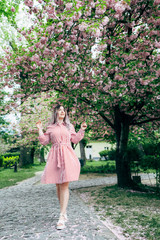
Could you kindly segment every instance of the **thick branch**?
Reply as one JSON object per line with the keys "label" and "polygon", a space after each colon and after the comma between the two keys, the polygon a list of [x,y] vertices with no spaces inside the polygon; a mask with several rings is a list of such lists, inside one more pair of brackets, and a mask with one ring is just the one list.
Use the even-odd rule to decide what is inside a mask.
{"label": "thick branch", "polygon": [[153,118],[152,118],[138,122],[134,122],[130,125],[139,125],[150,122],[158,120],[160,120],[160,117],[155,118],[157,117]]}

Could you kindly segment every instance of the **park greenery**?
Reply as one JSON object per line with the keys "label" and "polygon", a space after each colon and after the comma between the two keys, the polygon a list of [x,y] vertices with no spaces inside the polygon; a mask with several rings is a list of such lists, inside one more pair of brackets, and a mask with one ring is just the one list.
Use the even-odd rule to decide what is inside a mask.
{"label": "park greenery", "polygon": [[82,188],[75,191],[87,205],[94,209],[95,213],[103,222],[106,225],[115,233],[117,234],[120,239],[124,239],[124,237],[127,239],[138,240],[136,239],[151,240],[155,240],[159,239],[160,231],[160,216],[159,212],[160,208],[159,201],[159,195],[148,192],[149,193],[135,191],[126,189],[119,188],[115,185],[113,186],[102,186],[86,188]]}
{"label": "park greenery", "polygon": [[[20,134],[16,136],[15,147],[20,146],[20,162],[22,166],[33,162],[34,154],[39,148],[35,123],[38,118],[42,118],[43,124],[47,124],[50,112],[45,108],[52,109],[57,101],[66,107],[73,122],[79,124],[86,119],[88,126],[87,138],[105,139],[116,142],[116,171],[118,178],[118,187],[132,186],[130,157],[127,153],[129,144],[140,136],[147,137],[154,135],[154,141],[159,141],[160,105],[160,72],[159,68],[160,58],[159,50],[160,46],[159,39],[159,0],[132,0],[120,1],[96,0],[80,1],[57,0],[53,1],[45,0],[32,1],[26,0],[24,2],[31,25],[27,27],[20,27],[15,24],[15,17],[18,7],[8,5],[8,9],[2,8],[3,15],[7,16],[8,21],[14,28],[17,39],[9,39],[0,60],[0,76],[2,80],[1,101],[0,108],[3,115],[13,111],[21,112],[20,129]],[[12,89],[8,94],[9,101],[5,102],[5,88]],[[155,162],[160,157],[154,154]],[[21,1],[13,1],[17,6]],[[5,5],[7,1],[2,1]]]}

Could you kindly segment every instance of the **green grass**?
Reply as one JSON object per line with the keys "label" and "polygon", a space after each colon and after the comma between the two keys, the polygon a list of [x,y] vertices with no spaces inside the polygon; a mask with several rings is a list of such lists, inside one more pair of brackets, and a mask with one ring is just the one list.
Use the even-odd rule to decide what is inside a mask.
{"label": "green grass", "polygon": [[126,238],[129,233],[129,239],[136,240],[140,239],[151,240],[155,240],[159,239],[160,233],[160,195],[152,192],[150,193],[139,192],[118,188],[115,184],[115,186],[98,187],[94,187],[89,189],[81,189],[77,190],[79,194],[83,193],[83,199],[84,197],[84,191],[86,195],[86,198],[91,206],[94,206],[96,213],[100,216],[102,220],[111,220],[115,226],[119,226],[123,229],[123,233]]}
{"label": "green grass", "polygon": [[103,166],[107,164],[107,162],[114,163],[114,161],[86,161],[86,166]]}
{"label": "green grass", "polygon": [[19,168],[18,166],[18,171],[16,172],[15,173],[13,168],[9,169],[0,168],[0,189],[14,185],[16,185],[16,183],[32,177],[35,176],[35,172],[42,171],[43,171],[45,164],[45,163],[40,164],[38,161],[34,161],[36,162],[31,166],[30,166],[23,168]]}
{"label": "green grass", "polygon": [[81,169],[81,174],[88,173],[106,173],[110,174],[111,173],[115,173],[116,169],[115,171],[115,161],[87,161],[85,167],[84,165]]}

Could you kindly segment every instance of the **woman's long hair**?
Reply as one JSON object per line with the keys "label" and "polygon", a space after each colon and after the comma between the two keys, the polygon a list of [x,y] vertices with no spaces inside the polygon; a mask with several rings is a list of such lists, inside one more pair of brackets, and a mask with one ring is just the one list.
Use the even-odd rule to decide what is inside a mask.
{"label": "woman's long hair", "polygon": [[[49,123],[53,124],[57,123],[58,119],[58,111],[62,105],[59,105],[59,104],[54,108],[51,120],[51,122]],[[63,106],[65,113],[65,115],[64,120],[63,120],[67,128],[70,129],[70,122],[67,111]]]}

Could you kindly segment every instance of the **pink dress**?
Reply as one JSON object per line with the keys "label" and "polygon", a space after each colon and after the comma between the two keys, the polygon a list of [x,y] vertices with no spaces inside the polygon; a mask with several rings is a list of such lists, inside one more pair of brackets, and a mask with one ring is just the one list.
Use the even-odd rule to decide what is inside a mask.
{"label": "pink dress", "polygon": [[66,182],[75,181],[79,179],[80,169],[80,163],[71,145],[71,142],[76,143],[78,143],[84,136],[84,131],[81,129],[76,133],[73,125],[71,123],[70,129],[67,128],[64,123],[58,124],[60,123],[56,123],[47,127],[47,131],[42,135],[38,137],[41,143],[41,144],[45,145],[51,142],[52,146],[49,153],[44,171],[41,178],[41,183],[48,184],[55,183],[60,184]]}

